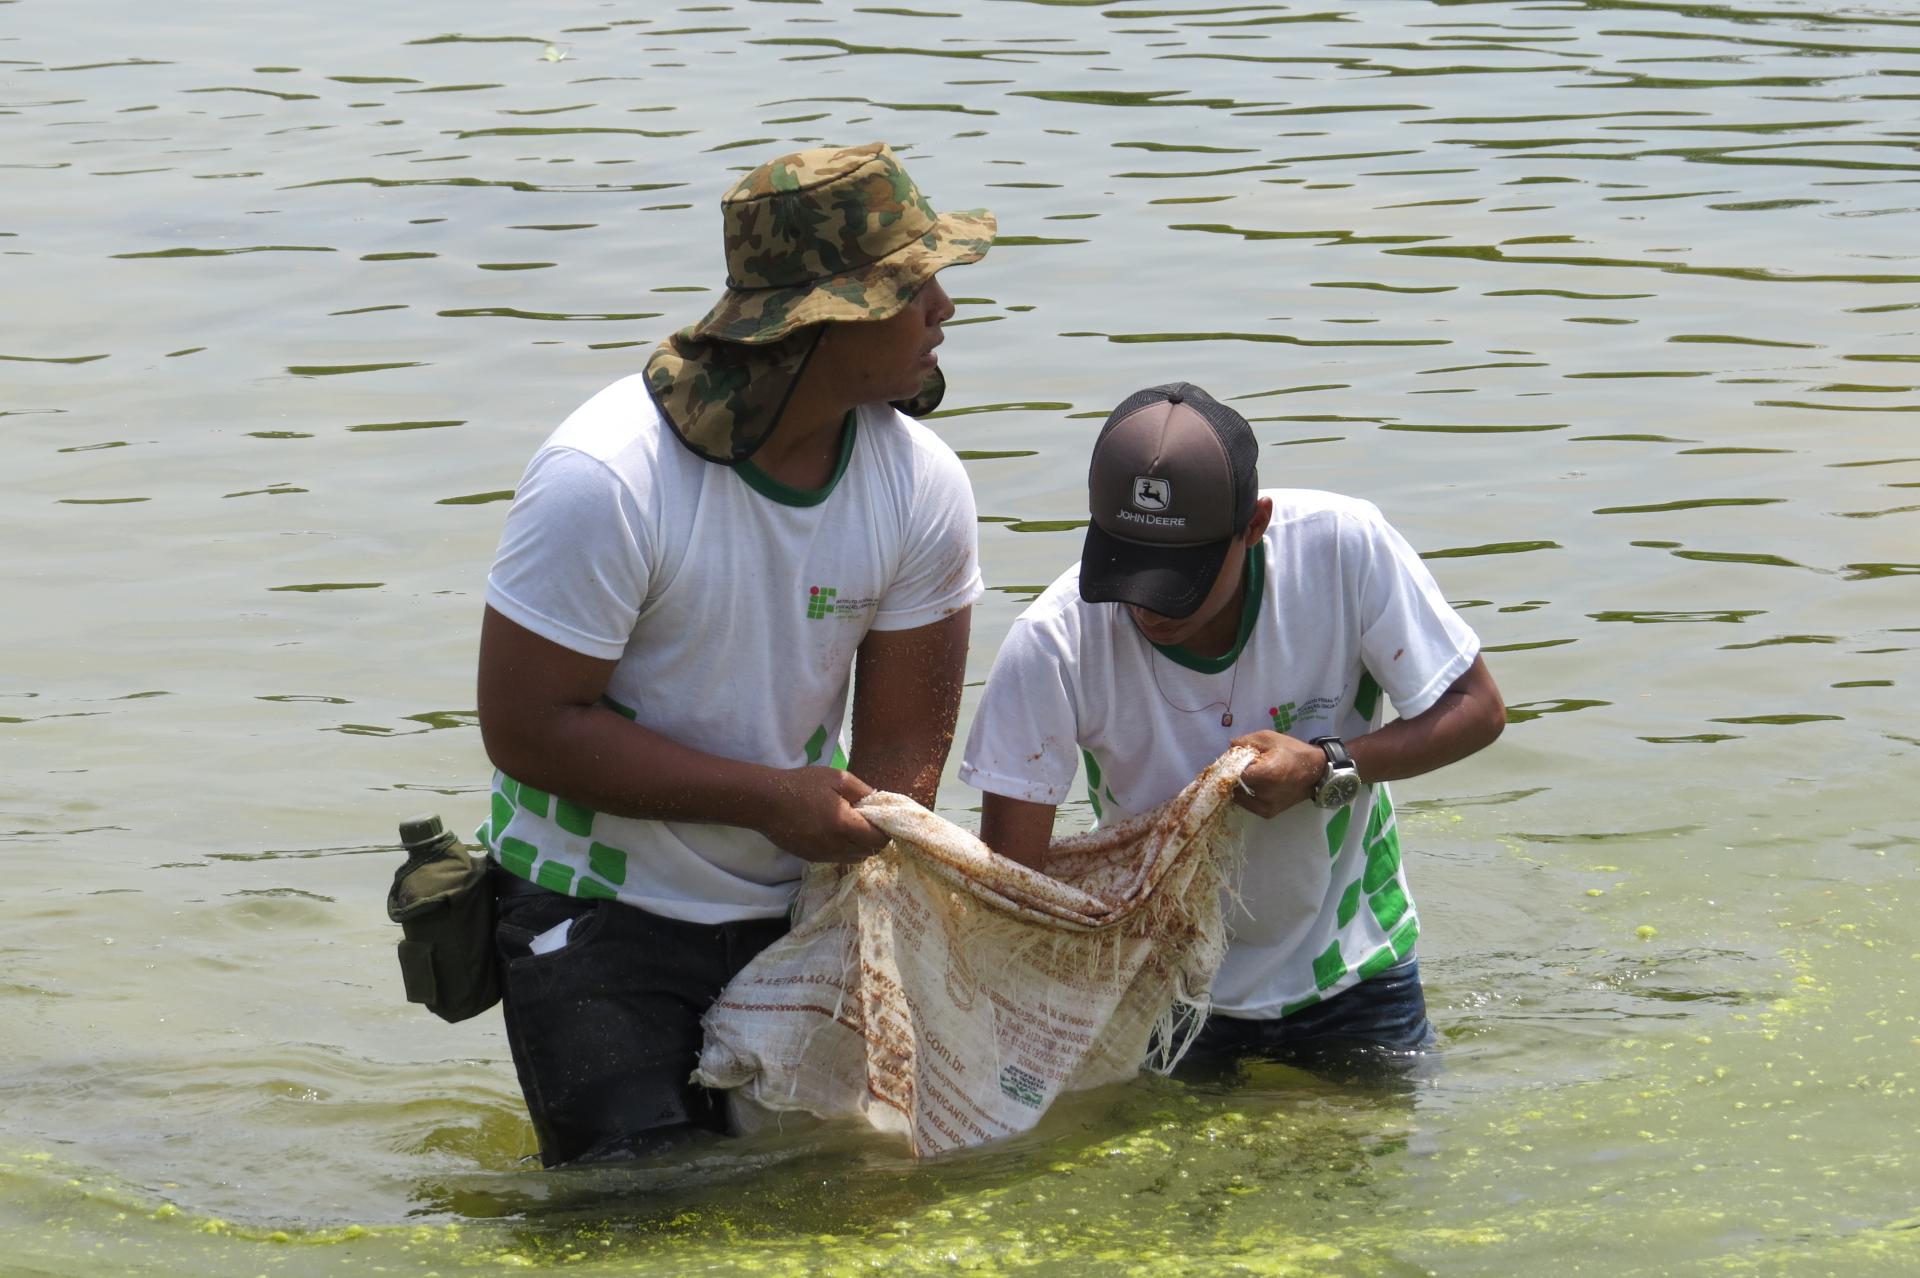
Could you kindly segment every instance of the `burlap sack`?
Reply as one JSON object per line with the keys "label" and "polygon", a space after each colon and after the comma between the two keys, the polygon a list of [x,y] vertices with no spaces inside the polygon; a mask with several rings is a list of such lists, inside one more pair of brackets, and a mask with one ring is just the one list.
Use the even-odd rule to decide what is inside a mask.
{"label": "burlap sack", "polygon": [[814,866],[803,883],[794,930],[751,962],[727,987],[707,1016],[697,1082],[737,1090],[751,1107],[835,1117],[862,1116],[876,1128],[906,1136],[916,1156],[972,1145],[1031,1128],[1059,1093],[1132,1078],[1142,1066],[1170,1070],[1205,1016],[1209,986],[1227,947],[1222,901],[1240,845],[1228,816],[1236,780],[1253,753],[1241,748],[1224,754],[1173,800],[1126,823],[1053,843],[1045,875],[994,854],[972,834],[897,794],[874,793],[859,809],[894,840],[880,853],[852,867]]}

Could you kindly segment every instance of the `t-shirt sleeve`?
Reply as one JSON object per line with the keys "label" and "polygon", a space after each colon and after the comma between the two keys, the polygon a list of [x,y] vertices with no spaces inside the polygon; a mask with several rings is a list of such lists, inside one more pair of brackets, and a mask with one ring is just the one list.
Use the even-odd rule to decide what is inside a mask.
{"label": "t-shirt sleeve", "polygon": [[916,469],[913,495],[906,511],[905,548],[900,567],[882,597],[870,626],[874,630],[908,630],[938,621],[973,603],[985,592],[978,562],[978,531],[974,497],[964,467],[950,449],[936,440],[925,450]]}
{"label": "t-shirt sleeve", "polygon": [[1367,515],[1351,532],[1359,541],[1361,564],[1358,586],[1363,662],[1403,718],[1414,717],[1431,707],[1443,692],[1471,666],[1481,647],[1477,635],[1446,600],[1432,574],[1407,541],[1371,504],[1364,504]]}
{"label": "t-shirt sleeve", "polygon": [[1020,800],[1057,806],[1068,797],[1077,768],[1077,721],[1063,636],[1057,628],[1038,626],[1025,617],[1016,621],[997,655],[971,727],[958,772],[960,781],[982,791]]}
{"label": "t-shirt sleeve", "polygon": [[650,578],[646,527],[633,494],[603,462],[570,448],[549,448],[534,456],[517,490],[487,584],[486,603],[515,623],[565,648],[599,659],[619,659],[624,653],[646,595]]}

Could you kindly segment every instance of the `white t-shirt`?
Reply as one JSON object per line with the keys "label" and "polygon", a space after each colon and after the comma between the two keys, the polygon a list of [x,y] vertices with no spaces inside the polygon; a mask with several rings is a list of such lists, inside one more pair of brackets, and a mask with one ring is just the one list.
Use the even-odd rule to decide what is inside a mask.
{"label": "white t-shirt", "polygon": [[[1472,664],[1480,645],[1413,550],[1371,503],[1316,490],[1265,490],[1275,509],[1262,543],[1246,556],[1249,589],[1237,649],[1213,661],[1149,643],[1119,604],[1090,604],[1080,599],[1078,564],[1059,577],[1017,620],[996,659],[963,755],[959,777],[981,791],[1056,806],[1068,796],[1077,766],[1084,758],[1089,800],[1103,825],[1147,810],[1175,795],[1239,735],[1269,727],[1304,740],[1327,735],[1355,738],[1383,722],[1383,689],[1402,718],[1421,714]],[[1233,938],[1212,990],[1215,1011],[1256,1019],[1281,1017],[1374,975],[1411,954],[1418,930],[1387,785],[1364,785],[1353,805],[1329,812],[1304,802],[1267,821],[1236,809],[1247,841],[1238,902],[1228,902]]]}
{"label": "white t-shirt", "polygon": [[[516,493],[486,589],[486,602],[515,623],[575,652],[617,661],[606,697],[621,713],[683,745],[715,755],[782,768],[846,762],[840,738],[856,649],[869,630],[907,630],[946,618],[982,595],[973,494],[959,459],[930,429],[880,403],[856,409],[835,478],[811,493],[787,488],[748,463],[732,468],[704,461],[680,444],[663,421],[639,374],[612,384],[575,411],[535,454]],[[491,815],[478,836],[507,869],[558,892],[620,900],[668,917],[701,923],[774,916],[786,911],[804,863],[743,826],[638,820],[590,810],[495,773]]]}

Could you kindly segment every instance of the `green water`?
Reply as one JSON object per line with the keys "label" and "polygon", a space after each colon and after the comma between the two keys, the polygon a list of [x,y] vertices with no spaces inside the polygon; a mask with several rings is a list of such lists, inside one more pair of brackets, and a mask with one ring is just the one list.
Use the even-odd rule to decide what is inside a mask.
{"label": "green water", "polygon": [[[269,5],[0,1],[0,437],[8,460],[0,691],[0,1274],[643,1273],[1902,1274],[1920,1271],[1920,1062],[1915,574],[1920,574],[1920,4],[1785,0],[1726,5],[1627,0],[853,3]],[[1106,410],[1137,386],[1185,377],[1232,401],[1257,425],[1264,480],[1366,495],[1394,518],[1483,637],[1514,721],[1494,750],[1397,790],[1443,1067],[1406,1096],[1357,1091],[1270,1066],[1229,1090],[1150,1080],[1073,1098],[1022,1139],[921,1166],[861,1132],[799,1128],[629,1172],[540,1174],[496,1014],[450,1027],[403,1003],[382,906],[395,821],[420,809],[477,821],[486,773],[471,704],[480,589],[520,467],[560,417],[710,303],[722,269],[714,207],[731,173],[785,149],[886,138],[939,208],[993,207],[1003,239],[983,263],[955,270],[942,430],[976,485],[988,597],[976,611],[966,718],[1006,624],[1077,553],[1086,449]],[[942,810],[969,821],[974,797],[948,775]]]}

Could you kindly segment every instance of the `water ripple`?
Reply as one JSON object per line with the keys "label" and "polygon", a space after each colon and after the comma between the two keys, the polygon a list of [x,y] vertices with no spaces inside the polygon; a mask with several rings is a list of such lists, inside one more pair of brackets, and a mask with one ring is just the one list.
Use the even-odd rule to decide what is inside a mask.
{"label": "water ripple", "polygon": [[[1436,944],[1428,977],[1449,1071],[1422,1092],[1414,1164],[1401,1113],[1287,1071],[1228,1095],[1151,1082],[1085,1100],[1037,1143],[978,1162],[876,1177],[864,1151],[802,1173],[746,1170],[708,1202],[671,1187],[633,1230],[631,1181],[594,1199],[625,1268],[656,1273],[733,1264],[745,1236],[775,1273],[819,1269],[821,1200],[849,1266],[1018,1268],[1044,1249],[1067,1269],[1146,1239],[1135,1266],[1218,1270],[1283,1255],[1305,1266],[1523,1273],[1586,1255],[1634,1272],[1732,1263],[1846,1273],[1885,1257],[1843,1250],[1832,1221],[1907,1219],[1900,1166],[1822,1156],[1871,1146],[1912,1107],[1883,1089],[1911,1055],[1908,1028],[1884,1026],[1886,956],[1912,952],[1914,840],[1898,784],[1920,749],[1905,701],[1920,643],[1909,625],[1920,459],[1914,446],[1918,15],[1890,3],[1115,0],[946,5],[748,2],[545,17],[450,4],[261,7],[238,25],[112,0],[83,22],[40,0],[0,8],[39,21],[7,45],[1,254],[18,330],[0,364],[13,491],[6,715],[15,897],[9,1013],[58,1060],[7,1057],[8,1131],[85,1164],[42,1177],[0,1147],[0,1222],[46,1270],[77,1274],[137,1246],[157,1269],[258,1271],[268,1236],[332,1213],[398,1230],[390,1249],[357,1239],[354,1259],[388,1267],[567,1263],[584,1209],[511,1161],[531,1146],[498,1030],[409,1020],[388,960],[394,932],[363,903],[392,870],[392,820],[428,796],[457,827],[484,812],[487,763],[470,707],[475,616],[505,509],[532,448],[576,405],[713,302],[724,260],[715,210],[737,174],[780,150],[884,138],[940,209],[993,206],[1002,237],[984,261],[950,273],[949,398],[928,424],[963,457],[981,510],[982,598],[966,682],[976,692],[1013,617],[1073,560],[1085,520],[1085,451],[1109,407],[1135,386],[1189,378],[1257,418],[1263,483],[1334,489],[1374,501],[1426,555],[1512,701],[1513,733],[1483,757],[1407,783],[1401,813]],[[461,1215],[518,1213],[468,1251],[409,1233]],[[153,1218],[172,1204],[231,1212],[235,1238]],[[483,1094],[450,1107],[419,1100],[452,1062]],[[1710,1221],[1768,1221],[1756,1254]],[[1418,1230],[1372,1225],[1386,1200],[1404,1199]],[[733,1200],[789,1202],[774,1224],[732,1212]],[[948,778],[940,802],[966,822],[977,797]],[[1489,1210],[1522,1185],[1522,1229]],[[172,694],[134,700],[112,670]],[[1430,1152],[1449,1176],[1402,1175]]]}

